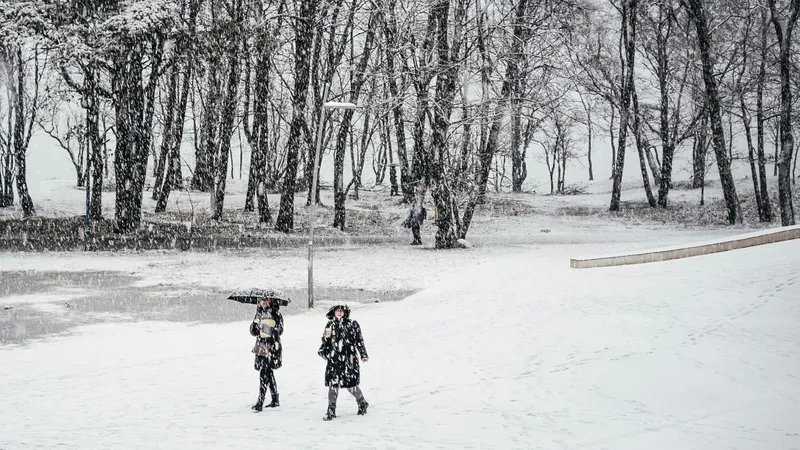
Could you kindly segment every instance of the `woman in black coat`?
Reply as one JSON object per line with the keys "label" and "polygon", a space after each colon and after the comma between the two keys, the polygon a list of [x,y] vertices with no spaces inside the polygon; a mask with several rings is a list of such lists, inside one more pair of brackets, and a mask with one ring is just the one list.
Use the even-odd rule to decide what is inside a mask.
{"label": "woman in black coat", "polygon": [[267,407],[279,407],[279,396],[274,371],[282,366],[282,347],[280,337],[284,330],[283,321],[278,304],[267,298],[262,298],[259,303],[256,315],[250,329],[250,334],[256,337],[256,341],[252,351],[255,355],[255,369],[260,372],[260,380],[258,401],[251,409],[258,411],[262,411],[267,390],[271,390],[271,403]]}
{"label": "woman in black coat", "polygon": [[336,417],[336,404],[340,388],[346,388],[356,399],[358,406],[358,415],[365,415],[369,405],[359,387],[360,381],[360,372],[359,355],[362,362],[368,362],[368,356],[359,324],[354,320],[350,320],[350,309],[345,305],[336,305],[330,309],[327,314],[328,322],[326,326],[318,354],[327,361],[325,373],[325,384],[329,387],[327,412],[324,420],[330,420]]}

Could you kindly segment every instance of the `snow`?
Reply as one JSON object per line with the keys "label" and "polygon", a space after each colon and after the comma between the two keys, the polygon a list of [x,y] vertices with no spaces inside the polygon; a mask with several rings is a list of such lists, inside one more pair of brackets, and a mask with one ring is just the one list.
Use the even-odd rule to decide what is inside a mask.
{"label": "snow", "polygon": [[[787,242],[655,264],[584,270],[569,269],[569,257],[588,246],[490,247],[454,252],[394,250],[391,262],[380,262],[390,251],[370,248],[323,252],[318,276],[331,282],[392,287],[402,283],[427,287],[403,301],[365,305],[353,311],[363,330],[371,361],[362,366],[362,389],[371,405],[367,417],[356,416],[356,402],[344,391],[339,397],[338,419],[322,423],[325,407],[324,362],[315,354],[326,319],[323,309],[285,317],[284,366],[276,372],[282,407],[255,415],[249,409],[257,393],[257,374],[253,369],[247,310],[238,324],[183,324],[163,322],[113,323],[83,327],[71,335],[38,339],[25,346],[0,346],[0,385],[4,386],[0,448],[12,450],[51,444],[64,448],[241,448],[263,446],[279,448],[363,448],[720,449],[783,449],[800,447],[800,338],[796,325],[800,315],[800,241]],[[168,253],[157,255],[120,254],[113,257],[89,255],[84,268],[97,264],[144,268],[148,278],[170,266],[183,279],[205,264],[218,270],[209,284],[230,282],[244,265],[233,264],[238,259],[253,263],[252,254],[191,255]],[[44,269],[48,260],[56,268],[78,259],[60,254],[44,260],[13,255],[14,261]],[[443,275],[430,274],[413,283],[390,277],[389,266],[416,275],[449,264]],[[196,274],[198,281],[211,273]]]}
{"label": "snow", "polygon": [[36,304],[45,303],[66,302],[81,297],[81,294],[57,293],[44,294],[38,293],[37,294],[17,295],[12,296],[0,297],[0,303],[13,305],[24,304]]}
{"label": "snow", "polygon": [[636,251],[631,251],[619,252],[614,254],[608,255],[585,257],[579,257],[575,259],[599,258],[600,257],[607,258],[630,255],[639,255],[676,250],[687,248],[693,248],[729,242],[743,241],[748,239],[780,233],[791,232],[800,230],[800,225],[789,226],[763,229],[749,233],[732,236],[725,236],[699,242],[693,242],[688,244],[684,243],[656,248],[649,248]]}

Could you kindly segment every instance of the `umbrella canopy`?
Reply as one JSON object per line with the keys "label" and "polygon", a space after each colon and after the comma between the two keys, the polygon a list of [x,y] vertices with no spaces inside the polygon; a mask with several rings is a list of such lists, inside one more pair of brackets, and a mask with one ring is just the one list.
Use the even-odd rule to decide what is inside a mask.
{"label": "umbrella canopy", "polygon": [[249,289],[236,289],[227,299],[232,300],[242,303],[251,304],[257,304],[260,299],[267,298],[276,304],[283,306],[287,306],[291,301],[286,294],[279,290],[267,288],[251,288]]}

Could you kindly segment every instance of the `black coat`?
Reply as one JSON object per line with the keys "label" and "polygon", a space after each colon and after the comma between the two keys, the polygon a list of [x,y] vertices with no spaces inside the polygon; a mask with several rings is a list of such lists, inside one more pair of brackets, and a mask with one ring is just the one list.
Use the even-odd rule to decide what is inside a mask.
{"label": "black coat", "polygon": [[[284,328],[282,315],[276,306],[270,308],[264,309],[258,306],[256,315],[253,322],[250,327],[250,334],[256,337],[256,341],[252,351],[256,355],[255,362],[255,367],[258,371],[265,365],[270,368],[277,369],[282,366],[282,349],[281,338]],[[267,336],[262,338],[262,331]],[[274,326],[269,326],[274,323]]]}
{"label": "black coat", "polygon": [[423,206],[419,212],[419,214],[415,214],[416,210],[412,207],[408,214],[407,218],[403,222],[403,226],[406,228],[417,228],[421,227],[423,223],[427,216],[427,211],[424,206]]}
{"label": "black coat", "polygon": [[[331,333],[327,338],[323,335],[318,354],[327,361],[325,373],[325,386],[337,386],[345,388],[355,387],[360,384],[360,366],[359,359],[368,357],[367,352],[360,327],[357,321],[349,319],[350,309],[346,306],[336,306],[332,307],[327,316],[329,320],[325,329]],[[334,317],[334,310],[339,307],[343,308],[345,313],[341,320]]]}

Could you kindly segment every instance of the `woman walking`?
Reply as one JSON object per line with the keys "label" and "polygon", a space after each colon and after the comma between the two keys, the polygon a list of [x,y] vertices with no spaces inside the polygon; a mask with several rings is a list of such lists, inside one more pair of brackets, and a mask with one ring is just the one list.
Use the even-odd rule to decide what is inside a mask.
{"label": "woman walking", "polygon": [[345,305],[336,305],[330,309],[327,315],[328,320],[322,339],[318,354],[327,361],[325,373],[325,384],[329,388],[327,412],[323,420],[329,421],[336,417],[336,404],[340,388],[346,388],[356,399],[358,406],[358,415],[365,415],[369,405],[359,387],[360,381],[360,372],[359,355],[362,362],[368,362],[368,356],[359,324],[354,320],[350,320],[350,309]]}
{"label": "woman walking", "polygon": [[256,404],[251,408],[256,411],[262,411],[268,388],[271,393],[271,402],[266,407],[276,407],[280,406],[274,371],[282,366],[282,349],[280,336],[283,332],[283,319],[277,303],[268,298],[261,298],[258,305],[256,315],[250,328],[250,334],[256,337],[256,341],[252,351],[255,355],[255,369],[260,372],[259,394]]}

